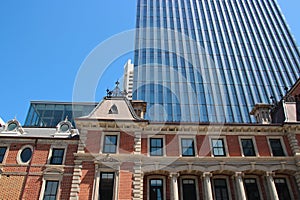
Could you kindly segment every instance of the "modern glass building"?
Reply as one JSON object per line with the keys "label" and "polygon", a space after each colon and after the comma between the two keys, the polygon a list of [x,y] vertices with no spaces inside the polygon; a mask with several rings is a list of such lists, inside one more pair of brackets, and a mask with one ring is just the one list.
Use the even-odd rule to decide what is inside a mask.
{"label": "modern glass building", "polygon": [[38,101],[32,101],[26,118],[24,126],[31,127],[56,127],[59,123],[67,118],[73,125],[75,127],[74,119],[78,117],[87,116],[99,103],[86,103],[82,102],[78,103],[64,102],[60,102]]}
{"label": "modern glass building", "polygon": [[134,87],[133,99],[145,100],[148,104],[147,119],[154,121],[183,122],[213,122],[246,123],[254,121],[248,114],[256,103],[271,103],[270,96],[278,100],[285,94],[285,87],[291,87],[299,77],[300,71],[300,55],[299,50],[278,5],[276,0],[138,0],[136,24],[136,46],[134,62]]}

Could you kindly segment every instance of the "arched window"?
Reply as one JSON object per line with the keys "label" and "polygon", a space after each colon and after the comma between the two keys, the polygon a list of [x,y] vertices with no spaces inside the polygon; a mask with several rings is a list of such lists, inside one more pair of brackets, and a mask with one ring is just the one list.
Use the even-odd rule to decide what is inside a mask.
{"label": "arched window", "polygon": [[118,109],[116,105],[114,105],[110,108],[109,113],[110,114],[118,114]]}

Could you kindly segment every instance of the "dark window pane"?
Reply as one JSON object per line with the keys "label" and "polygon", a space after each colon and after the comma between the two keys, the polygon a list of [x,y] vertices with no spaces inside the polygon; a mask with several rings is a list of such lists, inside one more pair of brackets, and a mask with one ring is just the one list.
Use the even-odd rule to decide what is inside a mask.
{"label": "dark window pane", "polygon": [[52,150],[52,154],[51,158],[50,163],[51,164],[61,165],[63,162],[64,153],[64,149],[56,149],[56,148]]}
{"label": "dark window pane", "polygon": [[163,194],[164,196],[163,191],[163,180],[161,179],[151,179],[149,184],[150,186],[150,200],[162,200],[164,199]]}
{"label": "dark window pane", "polygon": [[226,200],[230,199],[228,197],[228,193],[226,179],[214,179],[214,186],[215,196],[215,200]]}
{"label": "dark window pane", "polygon": [[31,158],[32,154],[32,152],[31,148],[27,147],[28,148],[23,149],[20,156],[22,162],[24,163],[28,162]]}
{"label": "dark window pane", "polygon": [[246,178],[248,179],[244,179],[244,183],[247,197],[248,200],[260,200],[260,197],[258,187],[256,181],[256,179],[252,178]]}
{"label": "dark window pane", "polygon": [[104,153],[116,153],[117,141],[117,136],[115,135],[106,135],[104,139],[103,152]]}
{"label": "dark window pane", "polygon": [[153,156],[162,156],[163,154],[163,139],[161,138],[151,138],[150,141],[150,155]]}
{"label": "dark window pane", "polygon": [[99,196],[100,200],[111,200],[113,199],[114,189],[114,173],[110,172],[102,172],[100,175],[100,181]]}
{"label": "dark window pane", "polygon": [[253,156],[257,155],[255,153],[253,142],[252,139],[242,139],[241,141],[243,150],[244,156]]}
{"label": "dark window pane", "polygon": [[57,193],[58,187],[58,183],[60,182],[56,181],[46,181],[45,191],[44,194],[44,198],[42,199],[47,200],[56,200]]}
{"label": "dark window pane", "polygon": [[289,191],[286,180],[285,178],[275,178],[274,181],[276,186],[277,192],[279,199],[280,200],[291,200],[290,192]]}
{"label": "dark window pane", "polygon": [[5,154],[7,149],[7,147],[0,147],[0,163],[2,163],[4,159]]}
{"label": "dark window pane", "polygon": [[190,179],[184,179],[182,180],[183,196],[183,200],[197,200],[196,188],[195,181],[196,180]]}
{"label": "dark window pane", "polygon": [[284,156],[284,154],[280,139],[269,139],[270,144],[272,151],[273,156]]}

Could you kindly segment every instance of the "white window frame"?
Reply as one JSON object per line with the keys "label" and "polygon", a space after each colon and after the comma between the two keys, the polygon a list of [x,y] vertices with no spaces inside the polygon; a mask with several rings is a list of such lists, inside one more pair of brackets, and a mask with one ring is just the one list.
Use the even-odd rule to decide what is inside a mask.
{"label": "white window frame", "polygon": [[215,193],[214,180],[217,179],[224,179],[226,180],[226,184],[228,193],[229,200],[232,200],[232,196],[230,188],[230,183],[229,178],[228,176],[216,175],[217,176],[213,176],[212,179],[212,187],[213,197],[215,200]]}
{"label": "white window frame", "polygon": [[59,199],[61,191],[61,186],[62,176],[60,175],[44,175],[43,179],[42,188],[41,186],[40,198],[38,199],[43,200],[46,187],[46,182],[49,181],[58,181],[58,187],[56,197],[56,199]]}
{"label": "white window frame", "polygon": [[[229,154],[227,143],[226,136],[222,136],[216,137],[212,136],[210,137],[209,138],[209,143],[211,152],[211,156],[214,157],[218,158],[218,157],[222,158],[231,156]],[[223,143],[225,152],[225,155],[223,156],[215,156],[213,150],[212,140],[216,140],[214,139],[223,139]]]}
{"label": "white window frame", "polygon": [[55,165],[56,164],[52,164],[50,163],[53,151],[53,149],[64,149],[64,152],[62,164],[56,165],[59,166],[64,165],[65,163],[66,155],[68,147],[68,145],[51,145],[51,147],[49,151],[47,162],[47,164],[51,165]]}
{"label": "white window frame", "polygon": [[[239,142],[241,153],[242,156],[245,157],[259,157],[259,153],[257,148],[256,141],[254,136],[239,136]],[[252,141],[253,146],[255,154],[255,156],[245,156],[243,151],[242,140],[243,139],[251,139]]]}
{"label": "white window frame", "polygon": [[[148,150],[147,155],[150,157],[166,157],[166,144],[165,135],[150,135],[152,136],[148,136],[147,141],[148,146]],[[163,141],[163,145],[162,149],[163,155],[161,156],[155,156],[151,155],[151,151],[150,153],[151,147],[151,142],[150,142],[152,138],[157,139],[162,139]]]}
{"label": "white window frame", "polygon": [[92,194],[93,198],[91,199],[99,199],[100,180],[101,180],[100,176],[102,172],[107,173],[114,173],[114,187],[113,200],[117,200],[118,199],[119,179],[119,171],[110,169],[108,168],[99,168],[95,167],[97,168],[95,172],[94,182],[93,186],[94,184],[93,196]]}
{"label": "white window frame", "polygon": [[[288,155],[284,141],[283,137],[281,136],[267,136],[267,140],[269,148],[270,154],[272,157],[284,157],[288,156]],[[270,144],[270,139],[280,139],[281,145],[283,150],[284,156],[274,156],[273,153],[272,148]]]}
{"label": "white window frame", "polygon": [[[292,189],[289,176],[283,175],[277,175],[275,174],[274,178],[273,176],[274,184],[276,184],[275,181],[275,179],[285,179],[288,189],[291,199],[294,200],[295,198],[294,199],[294,194]],[[277,193],[277,188],[276,191]]]}
{"label": "white window frame", "polygon": [[[180,137],[179,135],[179,140],[178,144],[179,142],[179,146],[180,156],[183,157],[198,157],[197,147],[196,138],[195,136],[185,136],[181,135]],[[181,140],[183,139],[192,139],[194,142],[194,154],[196,155],[192,156],[183,156],[182,153],[183,153],[182,150],[182,144]]]}
{"label": "white window frame", "polygon": [[[21,165],[28,165],[33,158],[34,150],[33,146],[31,145],[25,145],[21,147],[18,152],[17,157],[17,163]],[[22,162],[21,156],[21,152],[26,148],[30,148],[32,152],[31,158],[30,158],[26,163]]]}
{"label": "white window frame", "polygon": [[259,177],[254,175],[245,175],[245,177],[243,177],[243,184],[245,189],[245,193],[246,193],[245,180],[246,179],[255,179],[256,181],[257,186],[258,188],[260,199],[263,199],[262,192],[262,188],[261,186]]}
{"label": "white window frame", "polygon": [[2,163],[0,163],[0,166],[5,164],[6,162],[6,161],[10,147],[10,145],[6,144],[0,144],[0,147],[6,147],[7,148],[4,156],[3,159]]}
{"label": "white window frame", "polygon": [[193,179],[195,182],[196,192],[196,196],[197,200],[199,200],[199,194],[200,196],[199,192],[198,177],[195,175],[183,175],[179,177],[180,185],[179,183],[180,191],[180,199],[183,199],[183,185],[182,180],[187,179]]}
{"label": "white window frame", "polygon": [[[120,137],[120,132],[104,132],[101,137],[100,146],[100,154],[119,154]],[[117,140],[116,151],[115,153],[103,153],[104,146],[104,142],[105,136],[115,136],[113,135],[117,136]]]}
{"label": "white window frame", "polygon": [[147,200],[150,200],[150,179],[162,179],[163,183],[163,199],[166,200],[166,177],[162,175],[150,175],[148,176],[147,177]]}

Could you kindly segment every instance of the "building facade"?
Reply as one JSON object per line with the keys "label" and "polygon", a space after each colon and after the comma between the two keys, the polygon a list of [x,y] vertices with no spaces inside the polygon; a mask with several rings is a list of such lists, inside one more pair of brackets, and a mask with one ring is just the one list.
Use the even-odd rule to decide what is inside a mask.
{"label": "building facade", "polygon": [[259,102],[269,104],[271,95],[277,102],[281,99],[280,95],[285,95],[284,88],[292,86],[299,76],[300,56],[296,43],[281,12],[276,0],[217,0],[213,1],[205,0],[138,0],[136,26],[136,43],[134,63],[134,85],[133,99],[143,100],[148,103],[147,119],[160,122],[164,121],[171,122],[226,122],[247,123],[256,121],[248,115],[254,105]]}
{"label": "building facade", "polygon": [[133,83],[134,74],[134,66],[130,59],[128,60],[124,66],[124,73],[123,90],[127,92],[126,97],[130,100],[132,100]]}

